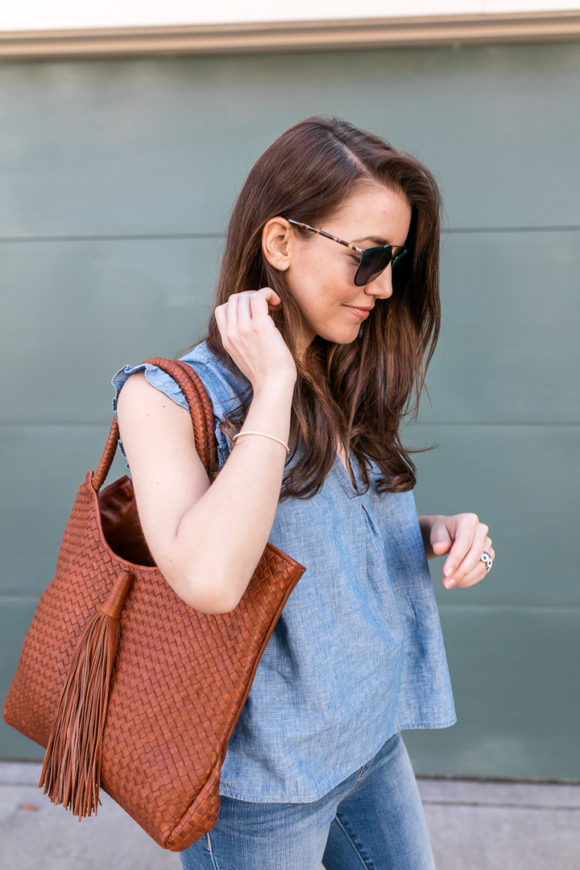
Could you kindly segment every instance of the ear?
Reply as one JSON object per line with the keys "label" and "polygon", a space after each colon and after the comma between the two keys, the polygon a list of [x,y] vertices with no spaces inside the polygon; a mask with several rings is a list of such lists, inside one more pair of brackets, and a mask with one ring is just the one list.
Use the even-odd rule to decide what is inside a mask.
{"label": "ear", "polygon": [[278,216],[267,221],[262,231],[262,251],[264,256],[273,267],[280,271],[285,271],[289,268],[290,264],[293,245],[293,236],[292,227],[286,219]]}

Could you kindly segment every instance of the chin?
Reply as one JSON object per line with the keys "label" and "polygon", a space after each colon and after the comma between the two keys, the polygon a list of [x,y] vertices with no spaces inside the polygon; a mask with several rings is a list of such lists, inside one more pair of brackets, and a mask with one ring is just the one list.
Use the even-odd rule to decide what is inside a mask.
{"label": "chin", "polygon": [[359,336],[361,330],[358,330],[347,335],[343,333],[340,335],[328,333],[329,334],[319,333],[320,337],[331,343],[341,345],[345,345],[353,343]]}
{"label": "chin", "polygon": [[341,345],[345,345],[350,344],[358,338],[362,330],[362,322],[354,322],[350,324],[343,322],[334,323],[328,320],[324,327],[316,332],[319,337],[330,343]]}

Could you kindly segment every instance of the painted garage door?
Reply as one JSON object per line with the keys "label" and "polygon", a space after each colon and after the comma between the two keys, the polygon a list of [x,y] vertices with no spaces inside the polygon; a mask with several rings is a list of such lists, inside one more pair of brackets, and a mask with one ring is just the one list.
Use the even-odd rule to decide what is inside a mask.
{"label": "painted garage door", "polygon": [[[477,589],[445,592],[440,584],[440,564],[432,565],[460,720],[451,730],[407,734],[417,772],[431,774],[580,779],[578,666],[580,647],[580,589],[577,566],[577,520],[580,225],[578,172],[580,45],[555,45],[515,45],[66,62],[12,63],[0,67],[0,214],[2,390],[1,585],[1,688],[4,695],[38,597],[53,573],[58,545],[78,482],[97,461],[111,415],[111,375],[123,364],[159,354],[172,355],[201,336],[208,316],[225,227],[232,201],[253,160],[276,135],[298,119],[320,112],[336,114],[375,131],[423,159],[441,183],[446,209],[442,270],[443,329],[418,423],[406,432],[411,444],[439,444],[436,450],[418,456],[417,506],[424,514],[475,510],[492,526],[498,564]],[[1,723],[0,756],[39,759],[41,750]]]}

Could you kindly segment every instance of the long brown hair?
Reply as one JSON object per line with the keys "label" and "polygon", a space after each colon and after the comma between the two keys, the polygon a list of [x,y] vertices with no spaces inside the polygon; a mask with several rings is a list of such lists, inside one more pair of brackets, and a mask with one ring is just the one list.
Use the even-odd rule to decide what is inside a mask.
{"label": "long brown hair", "polygon": [[[268,286],[274,289],[284,302],[271,316],[294,356],[298,372],[293,400],[290,433],[290,462],[283,481],[281,496],[310,497],[320,489],[336,458],[335,444],[342,443],[348,458],[350,450],[358,464],[365,491],[370,483],[366,458],[374,460],[380,468],[376,491],[402,492],[415,487],[416,469],[399,436],[400,423],[407,414],[415,418],[428,364],[436,345],[440,323],[439,276],[440,194],[433,176],[415,157],[396,149],[384,140],[335,117],[315,116],[294,125],[271,144],[254,165],[232,210],[214,305],[224,304],[232,293]],[[356,183],[371,180],[403,194],[412,209],[411,227],[405,244],[410,253],[399,262],[393,276],[393,297],[377,301],[371,316],[362,323],[357,339],[348,344],[335,344],[316,335],[301,362],[297,357],[295,342],[302,315],[286,284],[284,273],[273,268],[262,254],[261,237],[264,225],[271,217],[280,216],[320,226],[340,205]],[[241,428],[251,397],[251,390],[222,424],[222,430],[230,436]],[[213,313],[208,326],[207,344],[212,351],[228,361]]]}

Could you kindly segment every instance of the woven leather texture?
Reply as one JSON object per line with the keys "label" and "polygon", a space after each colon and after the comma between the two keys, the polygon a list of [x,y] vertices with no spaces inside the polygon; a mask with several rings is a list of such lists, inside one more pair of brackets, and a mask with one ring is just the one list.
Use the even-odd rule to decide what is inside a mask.
{"label": "woven leather texture", "polygon": [[[130,572],[134,579],[121,614],[121,636],[113,672],[102,749],[101,786],[161,847],[180,852],[212,828],[218,815],[220,772],[229,739],[247,697],[259,660],[288,596],[306,569],[269,542],[238,606],[227,614],[205,614],[191,607],[178,597],[154,564],[136,564],[114,553],[104,535],[100,512],[99,491],[117,448],[118,430],[114,419],[97,472],[89,471],[79,489],[59,550],[55,577],[42,594],[24,642],[15,675],[3,706],[4,721],[45,748],[74,649],[87,621],[103,603],[119,573]],[[212,480],[216,469],[213,415],[204,387],[192,368],[175,360],[150,359],[180,382],[190,405],[198,451]],[[135,509],[119,508],[120,523],[139,523]],[[130,503],[133,498],[131,481],[125,477],[110,486],[119,486]]]}

